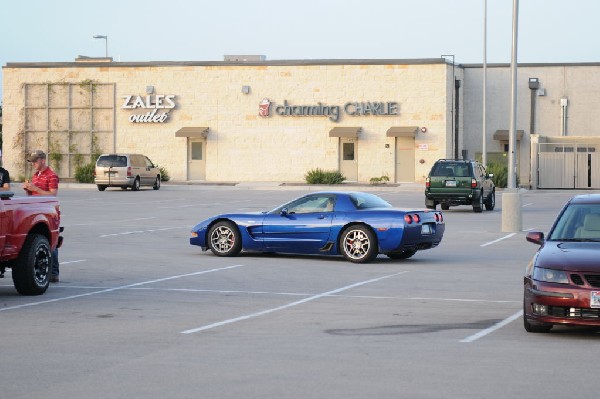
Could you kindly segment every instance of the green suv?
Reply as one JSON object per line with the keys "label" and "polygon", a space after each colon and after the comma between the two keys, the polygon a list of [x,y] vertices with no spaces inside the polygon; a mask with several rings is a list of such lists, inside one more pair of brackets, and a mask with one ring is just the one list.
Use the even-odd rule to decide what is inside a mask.
{"label": "green suv", "polygon": [[487,210],[493,210],[495,206],[495,186],[492,180],[493,175],[486,172],[485,168],[481,163],[471,160],[452,160],[442,159],[435,162],[426,180],[425,196],[426,207],[430,209],[436,209],[437,204],[441,205],[442,210],[448,210],[450,206],[465,205],[471,205],[474,212],[482,212],[483,206]]}

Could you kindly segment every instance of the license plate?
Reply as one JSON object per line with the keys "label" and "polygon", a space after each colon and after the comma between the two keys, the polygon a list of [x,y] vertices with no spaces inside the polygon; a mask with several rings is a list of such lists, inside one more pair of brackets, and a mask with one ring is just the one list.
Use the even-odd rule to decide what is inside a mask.
{"label": "license plate", "polygon": [[116,171],[105,171],[104,174],[107,175],[113,175],[117,173]]}
{"label": "license plate", "polygon": [[[422,225],[421,234],[425,235],[429,235],[432,234],[432,229],[430,225],[428,224],[424,224]],[[600,297],[599,295],[599,299],[600,301]],[[599,301],[599,305],[600,307],[600,303]]]}
{"label": "license plate", "polygon": [[446,186],[449,187],[455,187],[457,186],[457,182],[454,180],[447,180],[445,183]]}
{"label": "license plate", "polygon": [[591,291],[590,294],[590,307],[593,308],[600,308],[600,291]]}

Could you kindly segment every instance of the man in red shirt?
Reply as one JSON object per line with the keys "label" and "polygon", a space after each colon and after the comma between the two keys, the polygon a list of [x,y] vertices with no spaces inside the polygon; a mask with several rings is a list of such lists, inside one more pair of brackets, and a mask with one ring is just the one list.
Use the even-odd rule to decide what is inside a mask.
{"label": "man in red shirt", "polygon": [[[32,177],[31,181],[25,180],[23,187],[27,194],[28,195],[35,195],[56,196],[58,191],[58,186],[59,180],[58,176],[46,163],[46,154],[41,150],[37,150],[32,153],[28,159],[35,171]],[[54,283],[59,282],[59,272],[58,251],[56,248],[52,254],[52,273],[50,281]]]}

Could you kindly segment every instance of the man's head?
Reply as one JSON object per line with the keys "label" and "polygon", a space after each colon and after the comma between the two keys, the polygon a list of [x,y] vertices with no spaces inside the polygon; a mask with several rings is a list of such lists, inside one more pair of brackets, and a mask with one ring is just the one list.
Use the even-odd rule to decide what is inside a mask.
{"label": "man's head", "polygon": [[35,150],[37,151],[32,152],[29,157],[28,160],[32,164],[33,168],[39,171],[43,170],[46,165],[46,155],[44,151],[40,150]]}

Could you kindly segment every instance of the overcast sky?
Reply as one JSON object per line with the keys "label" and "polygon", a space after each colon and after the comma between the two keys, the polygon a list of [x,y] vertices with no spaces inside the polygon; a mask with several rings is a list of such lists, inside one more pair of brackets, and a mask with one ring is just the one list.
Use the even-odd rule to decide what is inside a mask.
{"label": "overcast sky", "polygon": [[[436,58],[443,54],[454,54],[457,63],[483,63],[484,0],[210,0],[185,1],[181,0],[102,0],[96,1],[74,0],[5,0],[1,4],[0,35],[0,66],[10,62],[72,62],[78,55],[105,56],[105,40],[93,39],[94,35],[108,35],[108,54],[116,61],[220,61],[225,54],[266,54],[267,60],[292,59],[373,59],[386,58],[403,59]],[[535,63],[600,62],[600,0],[521,0],[519,10],[518,61]],[[513,0],[488,0],[487,38],[487,63],[509,63],[511,55],[512,14]]]}

